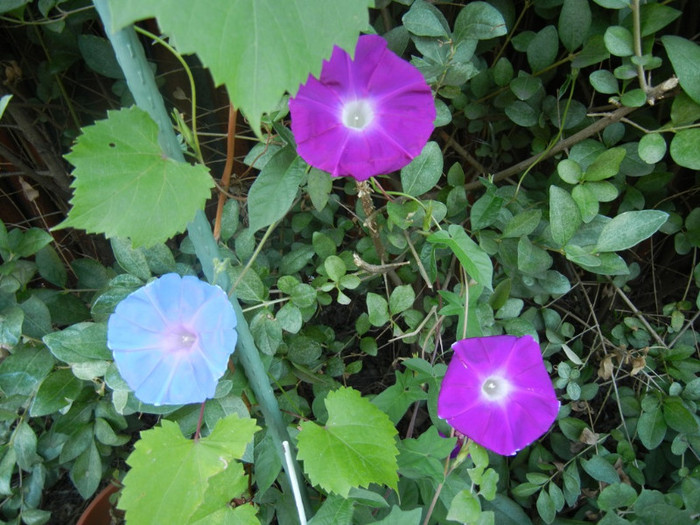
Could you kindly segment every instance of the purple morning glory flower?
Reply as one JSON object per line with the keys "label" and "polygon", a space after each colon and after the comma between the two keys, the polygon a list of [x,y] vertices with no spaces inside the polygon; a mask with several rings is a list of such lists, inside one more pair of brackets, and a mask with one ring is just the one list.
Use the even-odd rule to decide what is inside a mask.
{"label": "purple morning glory flower", "polygon": [[120,374],[142,402],[158,405],[171,405],[201,402],[213,396],[219,379],[225,372],[229,357],[234,350],[237,338],[235,314],[226,294],[221,288],[206,283],[192,276],[183,277],[170,272],[132,293],[118,304],[108,321],[107,341]]}
{"label": "purple morning glory flower", "polygon": [[502,455],[512,455],[544,434],[556,418],[560,406],[544,364],[539,346],[531,336],[518,337],[507,335],[487,337],[478,337],[457,341],[453,346],[454,354],[442,383],[438,399],[438,415],[458,431],[484,447]]}
{"label": "purple morning glory flower", "polygon": [[431,90],[419,70],[389,50],[384,39],[375,35],[364,35],[359,38],[353,59],[341,48],[335,47],[330,59],[323,64],[320,79],[310,77],[289,102],[293,130],[299,155],[312,166],[338,176],[349,175],[360,181],[376,175],[389,173],[403,167],[420,154],[433,130],[436,113]]}

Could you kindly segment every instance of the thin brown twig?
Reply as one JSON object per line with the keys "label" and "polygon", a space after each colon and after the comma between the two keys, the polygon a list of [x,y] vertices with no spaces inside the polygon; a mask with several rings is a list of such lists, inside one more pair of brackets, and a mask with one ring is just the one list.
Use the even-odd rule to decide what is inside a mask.
{"label": "thin brown twig", "polygon": [[634,314],[641,322],[652,337],[660,346],[664,348],[668,348],[665,342],[661,338],[658,334],[651,326],[646,319],[642,314],[636,307],[629,298],[611,279],[610,281],[616,292],[623,300],[632,311]]}
{"label": "thin brown twig", "polygon": [[[620,107],[589,126],[569,137],[559,142],[544,152],[533,156],[493,175],[492,182],[497,182],[515,175],[538,163],[551,157],[569,148],[587,138],[600,132],[608,126],[622,119],[639,108],[627,107]],[[650,104],[666,95],[666,93],[676,88],[678,81],[674,76],[651,89],[646,96]],[[479,181],[475,181],[465,184],[465,190],[479,189],[483,184]]]}
{"label": "thin brown twig", "polygon": [[443,131],[440,131],[440,135],[447,144],[455,150],[460,156],[466,160],[466,162],[476,169],[479,174],[486,175],[488,174],[488,170],[472,156],[467,152],[467,150],[457,143],[457,141],[450,135]]}
{"label": "thin brown twig", "polygon": [[219,240],[221,232],[221,223],[224,205],[227,199],[227,194],[230,183],[235,154],[235,136],[237,113],[237,109],[230,103],[228,118],[227,149],[226,161],[220,184],[223,190],[219,193],[213,234],[216,241]]}

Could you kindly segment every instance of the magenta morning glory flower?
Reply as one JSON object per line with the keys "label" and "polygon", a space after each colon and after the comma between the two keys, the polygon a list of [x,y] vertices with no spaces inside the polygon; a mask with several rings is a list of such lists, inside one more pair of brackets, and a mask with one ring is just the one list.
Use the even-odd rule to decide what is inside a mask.
{"label": "magenta morning glory flower", "polygon": [[234,350],[237,338],[235,314],[226,294],[221,288],[206,283],[192,276],[183,277],[170,272],[134,292],[119,303],[108,321],[107,341],[120,374],[142,402],[158,405],[171,405],[201,402],[213,396],[219,379],[225,372],[229,357]]}
{"label": "magenta morning glory flower", "polygon": [[531,336],[518,337],[507,335],[486,337],[478,337],[457,341],[453,346],[454,354],[442,383],[438,399],[438,415],[458,431],[484,447],[502,455],[511,455],[533,442],[547,431],[557,416],[559,405],[550,379],[544,365],[539,346]]}
{"label": "magenta morning glory flower", "polygon": [[389,173],[403,167],[420,154],[434,128],[436,114],[434,102],[430,88],[418,69],[389,50],[384,39],[375,35],[364,35],[359,38],[353,59],[343,50],[336,45],[329,60],[324,62],[319,80],[311,76],[289,103],[293,130],[299,155],[312,166],[338,176],[349,175],[360,181],[376,175]]}

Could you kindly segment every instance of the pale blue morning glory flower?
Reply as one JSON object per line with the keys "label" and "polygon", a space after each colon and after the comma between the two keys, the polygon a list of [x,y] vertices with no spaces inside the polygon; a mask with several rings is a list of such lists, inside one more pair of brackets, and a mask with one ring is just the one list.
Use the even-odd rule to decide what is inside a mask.
{"label": "pale blue morning glory flower", "polygon": [[226,294],[221,288],[206,283],[193,276],[180,276],[170,272],[134,292],[119,303],[108,321],[107,341],[120,374],[141,402],[157,405],[173,405],[201,402],[213,396],[219,379],[226,370],[229,357],[234,351],[237,338],[235,314]]}

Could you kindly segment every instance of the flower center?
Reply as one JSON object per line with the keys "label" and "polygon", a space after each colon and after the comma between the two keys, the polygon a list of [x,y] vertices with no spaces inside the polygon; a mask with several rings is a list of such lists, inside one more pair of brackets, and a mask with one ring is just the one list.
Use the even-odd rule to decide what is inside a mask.
{"label": "flower center", "polygon": [[348,102],[343,106],[342,113],[342,120],[344,127],[351,128],[358,130],[362,130],[372,122],[374,115],[371,104],[366,100],[360,99]]}
{"label": "flower center", "polygon": [[196,342],[197,340],[197,336],[184,328],[181,328],[174,330],[166,336],[164,343],[164,350],[172,353],[189,352]]}
{"label": "flower center", "polygon": [[485,380],[482,386],[482,392],[489,401],[499,401],[508,395],[510,388],[510,383],[505,379],[500,377],[492,376]]}

